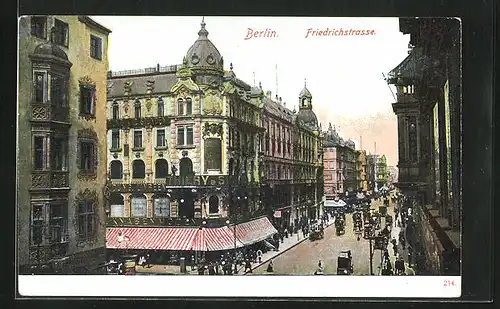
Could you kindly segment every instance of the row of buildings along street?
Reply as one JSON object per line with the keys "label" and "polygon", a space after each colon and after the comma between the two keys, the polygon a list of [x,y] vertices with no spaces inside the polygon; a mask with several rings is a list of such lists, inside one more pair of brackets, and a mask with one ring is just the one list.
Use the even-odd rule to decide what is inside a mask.
{"label": "row of buildings along street", "polygon": [[[451,69],[445,80],[431,79],[436,83],[425,88],[437,104],[420,105],[424,69],[414,71],[421,59],[434,57],[432,46],[421,33],[411,35],[415,46],[406,60],[390,73],[388,82],[397,85],[397,102],[392,105],[398,117],[399,157],[398,169],[388,166],[384,155],[356,148],[353,141],[343,139],[330,122],[325,131],[314,112],[315,100],[306,83],[297,92],[298,110],[287,108],[284,100],[261,85],[252,85],[238,78],[231,63],[225,63],[223,56],[209,38],[209,33],[203,20],[197,37],[182,59],[165,59],[174,64],[117,72],[109,70],[108,41],[111,31],[87,16],[27,16],[20,19],[19,58],[19,129],[17,195],[17,246],[19,273],[100,274],[119,264],[125,273],[135,274],[136,264],[146,257],[151,269],[166,269],[174,264],[177,273],[186,273],[213,261],[225,261],[237,270],[236,260],[243,262],[245,253],[279,250],[280,238],[298,239],[281,257],[292,265],[287,274],[311,274],[309,263],[315,263],[318,255],[329,252],[325,259],[332,268],[340,247],[353,252],[358,275],[369,273],[368,238],[357,239],[350,210],[334,211],[339,201],[363,200],[367,207],[385,205],[375,199],[397,187],[406,198],[392,198],[390,202],[406,213],[414,213],[413,247],[420,258],[416,272],[437,274],[458,269],[447,261],[457,256],[457,249],[437,243],[450,245],[459,225],[460,172],[459,137],[451,125],[459,120],[456,77]],[[345,235],[336,236],[333,222],[346,212]],[[322,240],[301,242],[321,224]],[[439,228],[426,226],[429,216],[445,225],[442,233],[432,233]],[[412,22],[424,27],[425,21],[401,20],[402,26]],[[450,55],[442,67],[456,64]],[[256,274],[262,269],[253,257]],[[449,241],[433,239],[434,235],[446,237]],[[383,265],[377,256],[372,263]]]}

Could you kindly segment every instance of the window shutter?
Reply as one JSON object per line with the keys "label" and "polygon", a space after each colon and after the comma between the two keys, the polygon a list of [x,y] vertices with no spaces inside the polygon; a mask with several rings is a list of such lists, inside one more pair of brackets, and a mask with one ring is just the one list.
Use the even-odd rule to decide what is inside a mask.
{"label": "window shutter", "polygon": [[96,90],[94,87],[91,92],[91,97],[92,101],[91,104],[91,111],[90,109],[91,115],[95,115],[96,103]]}

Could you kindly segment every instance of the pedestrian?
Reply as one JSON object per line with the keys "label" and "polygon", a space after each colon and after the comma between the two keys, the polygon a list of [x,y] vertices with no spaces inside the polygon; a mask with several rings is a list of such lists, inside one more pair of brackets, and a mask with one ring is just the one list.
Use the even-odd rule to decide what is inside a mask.
{"label": "pedestrian", "polygon": [[388,262],[390,262],[389,255],[389,253],[387,249],[384,249],[384,260]]}
{"label": "pedestrian", "polygon": [[210,263],[208,267],[208,274],[210,275],[214,275],[216,274],[215,267],[213,263]]}
{"label": "pedestrian", "polygon": [[410,268],[412,265],[412,261],[413,249],[409,244],[408,249],[408,264]]}
{"label": "pedestrian", "polygon": [[261,262],[262,264],[262,257],[263,253],[262,250],[258,249],[260,250],[257,250],[257,255],[259,265]]}
{"label": "pedestrian", "polygon": [[246,274],[247,270],[248,269],[250,273],[252,273],[252,269],[250,260],[248,258],[245,262],[245,269],[244,271]]}
{"label": "pedestrian", "polygon": [[273,266],[273,262],[271,259],[266,270],[268,272],[272,272],[274,271]]}
{"label": "pedestrian", "polygon": [[227,275],[227,263],[224,259],[221,263],[222,265],[223,274],[226,275]]}
{"label": "pedestrian", "polygon": [[391,242],[393,246],[394,254],[396,257],[397,253],[397,242],[395,238],[394,237],[391,241]]}
{"label": "pedestrian", "polygon": [[321,260],[319,260],[318,265],[318,267],[314,274],[315,275],[324,275],[324,268]]}

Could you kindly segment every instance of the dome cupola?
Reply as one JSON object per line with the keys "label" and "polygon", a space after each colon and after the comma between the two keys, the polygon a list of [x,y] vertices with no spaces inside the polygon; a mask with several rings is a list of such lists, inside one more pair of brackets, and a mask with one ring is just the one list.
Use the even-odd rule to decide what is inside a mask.
{"label": "dome cupola", "polygon": [[223,72],[223,59],[220,54],[218,50],[212,42],[208,38],[208,32],[205,27],[206,25],[203,17],[201,24],[201,28],[198,33],[199,37],[198,38],[189,49],[186,55],[187,68],[188,67],[195,72],[200,70],[211,71],[217,71],[221,73]]}

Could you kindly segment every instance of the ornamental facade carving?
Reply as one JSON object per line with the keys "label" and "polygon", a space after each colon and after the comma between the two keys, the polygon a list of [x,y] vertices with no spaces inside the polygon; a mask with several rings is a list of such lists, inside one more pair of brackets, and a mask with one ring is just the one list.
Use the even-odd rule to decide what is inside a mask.
{"label": "ornamental facade carving", "polygon": [[212,92],[205,97],[203,101],[203,112],[207,115],[221,115],[222,113],[222,101],[220,97],[215,94],[217,94],[216,92]]}
{"label": "ornamental facade carving", "polygon": [[203,134],[202,132],[203,138],[214,136],[218,137],[222,137],[223,128],[222,124],[216,123],[205,123],[203,129]]}

